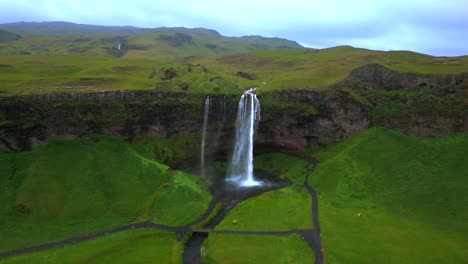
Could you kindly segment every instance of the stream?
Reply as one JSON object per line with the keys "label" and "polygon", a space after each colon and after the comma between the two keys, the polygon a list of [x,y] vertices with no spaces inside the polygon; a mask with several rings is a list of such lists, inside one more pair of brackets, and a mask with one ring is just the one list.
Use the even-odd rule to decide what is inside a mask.
{"label": "stream", "polygon": [[[238,186],[225,181],[224,177],[215,178],[215,180],[212,180],[212,185],[211,189],[213,198],[206,213],[199,219],[190,225],[196,225],[206,220],[211,214],[220,201],[223,205],[221,210],[210,220],[199,229],[206,230],[213,229],[229,214],[230,210],[243,201],[261,194],[265,192],[285,187],[291,184],[289,181],[281,180],[277,179],[270,174],[264,171],[256,170],[255,174],[257,178],[262,180],[265,179],[266,184],[247,188]],[[185,245],[183,256],[183,263],[188,264],[197,264],[204,263],[201,251],[202,246],[209,233],[207,232],[193,232]]]}

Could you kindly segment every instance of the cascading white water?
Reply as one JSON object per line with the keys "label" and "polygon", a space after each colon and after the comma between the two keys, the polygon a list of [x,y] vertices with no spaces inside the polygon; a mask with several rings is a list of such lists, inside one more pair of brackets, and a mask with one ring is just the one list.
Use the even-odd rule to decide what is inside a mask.
{"label": "cascading white water", "polygon": [[119,41],[117,49],[120,51],[121,49],[121,43]]}
{"label": "cascading white water", "polygon": [[207,136],[207,128],[209,116],[211,102],[211,98],[209,95],[205,101],[204,118],[203,125],[202,138],[201,147],[200,160],[201,172],[202,176],[205,176],[205,152]]}
{"label": "cascading white water", "polygon": [[236,136],[234,150],[231,162],[231,167],[228,180],[236,183],[237,185],[245,187],[262,185],[262,182],[254,179],[253,170],[253,145],[255,133],[260,117],[260,103],[253,91],[257,88],[251,88],[245,92],[241,97],[238,108],[236,124]]}

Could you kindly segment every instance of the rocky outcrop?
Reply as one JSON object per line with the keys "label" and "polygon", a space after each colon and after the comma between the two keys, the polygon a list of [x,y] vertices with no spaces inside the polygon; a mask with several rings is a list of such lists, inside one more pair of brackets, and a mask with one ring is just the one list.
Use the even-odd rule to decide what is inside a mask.
{"label": "rocky outcrop", "polygon": [[372,125],[384,126],[409,135],[431,137],[447,136],[455,132],[467,131],[467,123],[466,116],[468,112],[464,100],[466,91],[468,87],[468,72],[453,74],[421,74],[396,72],[378,64],[369,64],[355,69],[342,81],[334,85],[334,89],[351,89],[350,93],[356,98],[365,101],[369,107]]}
{"label": "rocky outcrop", "polygon": [[355,89],[361,89],[370,90],[374,89],[395,90],[413,90],[423,87],[427,87],[435,89],[456,89],[464,85],[466,79],[468,79],[468,73],[452,74],[427,74],[401,73],[393,71],[379,64],[368,64],[354,69],[344,80],[337,85],[340,87],[347,87]]}
{"label": "rocky outcrop", "polygon": [[280,93],[271,96],[277,100],[277,105],[282,103],[287,104],[304,104],[312,106],[318,111],[304,115],[296,112],[291,109],[285,110],[275,106],[269,109],[263,110],[256,141],[256,148],[279,149],[285,152],[297,153],[302,151],[307,147],[318,147],[333,142],[337,142],[362,131],[369,127],[370,123],[369,114],[365,106],[353,99],[343,92],[296,91]]}

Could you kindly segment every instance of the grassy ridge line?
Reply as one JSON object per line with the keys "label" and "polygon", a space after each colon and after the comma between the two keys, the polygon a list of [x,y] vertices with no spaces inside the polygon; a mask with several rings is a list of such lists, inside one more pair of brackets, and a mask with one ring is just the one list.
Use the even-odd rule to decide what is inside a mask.
{"label": "grassy ridge line", "polygon": [[190,223],[205,211],[211,199],[208,189],[208,184],[199,178],[177,171],[172,171],[166,166],[140,156],[123,141],[111,138],[102,138],[95,142],[83,140],[51,142],[30,152],[0,153],[0,162],[2,169],[0,180],[2,191],[0,195],[1,206],[0,211],[0,232],[5,239],[0,242],[0,250],[3,252],[67,238],[144,220],[150,220],[161,224],[179,226]]}

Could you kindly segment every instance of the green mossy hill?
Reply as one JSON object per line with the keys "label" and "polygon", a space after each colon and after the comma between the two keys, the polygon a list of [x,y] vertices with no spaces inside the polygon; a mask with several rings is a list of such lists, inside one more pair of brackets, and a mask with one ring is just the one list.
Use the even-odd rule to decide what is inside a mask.
{"label": "green mossy hill", "polygon": [[153,221],[161,224],[178,226],[187,224],[195,220],[206,210],[211,197],[207,182],[181,172],[173,171],[166,166],[143,156],[122,140],[104,137],[94,141],[80,140],[52,142],[28,152],[0,153],[1,172],[0,177],[1,188],[0,197],[0,231],[2,238],[0,249],[3,252],[109,229],[116,226],[143,221]]}
{"label": "green mossy hill", "polygon": [[332,194],[337,205],[354,205],[366,208],[378,207],[410,217],[416,217],[429,221],[441,220],[461,221],[467,217],[467,210],[459,210],[466,207],[466,199],[462,199],[464,195],[466,184],[464,177],[467,171],[468,160],[464,153],[468,147],[468,137],[466,133],[456,134],[445,138],[437,139],[420,138],[407,136],[384,128],[374,127],[365,132],[343,142],[316,153],[319,163],[314,173],[310,179],[310,183],[323,195]]}
{"label": "green mossy hill", "polygon": [[118,233],[88,241],[64,246],[56,248],[4,259],[0,260],[0,264],[55,263],[146,263],[149,259],[155,260],[159,263],[178,263],[182,262],[183,243],[177,240],[178,234],[151,229],[146,230],[134,230]]}
{"label": "green mossy hill", "polygon": [[467,187],[466,177],[468,160],[465,154],[468,144],[468,138],[466,132],[439,139],[411,137],[384,128],[374,127],[345,141],[314,153],[319,162],[309,181],[319,194],[320,208],[320,220],[327,261],[335,263],[380,263],[389,261],[393,263],[439,263],[443,262],[462,263],[467,261],[465,252],[468,242],[463,235],[468,231],[465,223],[468,216],[467,201],[465,195]]}
{"label": "green mossy hill", "polygon": [[202,248],[202,255],[207,263],[260,263],[270,264],[271,263],[312,263],[314,259],[314,254],[302,238],[296,234],[285,236],[268,236],[246,235],[210,234]]}
{"label": "green mossy hill", "polygon": [[252,51],[246,54],[237,54],[223,57],[215,61],[207,59],[203,60],[194,60],[199,63],[214,64],[228,72],[246,72],[254,75],[256,80],[260,83],[258,91],[266,91],[292,89],[328,89],[343,80],[354,68],[373,63],[378,63],[394,71],[400,72],[422,74],[452,74],[468,72],[468,56],[452,57],[435,57],[414,52],[400,51],[388,52],[355,48],[346,46],[315,50],[310,49],[296,50],[262,50]]}

